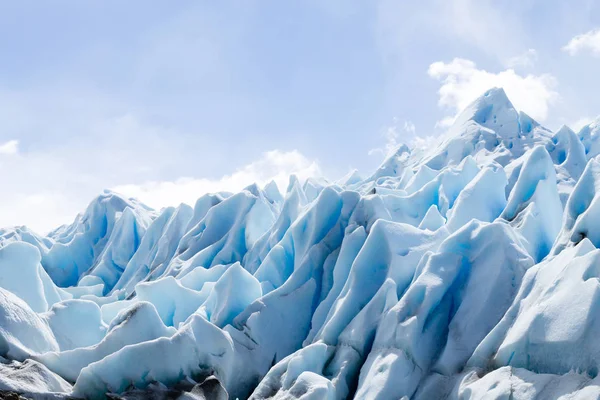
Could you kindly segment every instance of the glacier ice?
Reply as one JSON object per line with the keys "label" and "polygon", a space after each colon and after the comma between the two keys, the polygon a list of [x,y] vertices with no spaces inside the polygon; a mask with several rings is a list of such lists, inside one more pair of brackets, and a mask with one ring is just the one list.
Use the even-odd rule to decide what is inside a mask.
{"label": "glacier ice", "polygon": [[125,346],[148,341],[162,337],[172,336],[175,332],[175,328],[164,326],[155,308],[148,302],[140,301],[119,313],[111,322],[104,337],[97,343],[72,349],[68,349],[57,352],[48,352],[32,357],[42,363],[61,376],[72,382],[76,381],[82,369],[95,362],[119,350]]}
{"label": "glacier ice", "polygon": [[207,193],[194,204],[154,210],[137,201],[106,190],[71,223],[42,236],[24,227],[0,228],[0,390],[34,398],[49,398],[312,399],[577,399],[600,398],[599,366],[600,234],[600,118],[576,132],[565,126],[553,133],[513,106],[502,89],[490,89],[464,110],[444,136],[427,148],[400,146],[366,179],[355,170],[334,183],[312,177],[303,182],[292,175],[284,192],[273,181],[263,187],[253,184],[238,193]]}
{"label": "glacier ice", "polygon": [[7,396],[6,398],[17,398],[16,393],[21,394],[24,398],[41,399],[66,399],[65,393],[71,392],[72,388],[71,384],[54,373],[42,364],[38,362],[28,359],[22,362],[0,358],[0,394],[9,393],[14,394],[14,397]]}

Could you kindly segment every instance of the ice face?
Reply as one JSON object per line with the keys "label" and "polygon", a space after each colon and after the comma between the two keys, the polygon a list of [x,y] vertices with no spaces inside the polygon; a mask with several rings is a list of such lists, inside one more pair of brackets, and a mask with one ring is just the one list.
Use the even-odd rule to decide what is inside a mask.
{"label": "ice face", "polygon": [[141,396],[160,395],[185,398],[207,397],[209,382],[216,382],[218,396],[245,399],[479,399],[511,397],[516,399],[599,398],[598,372],[600,355],[598,312],[600,272],[600,161],[595,157],[600,151],[598,119],[576,133],[565,126],[553,133],[513,107],[502,88],[488,90],[461,113],[455,123],[437,143],[425,149],[401,145],[366,179],[355,170],[333,184],[314,177],[302,182],[292,175],[284,192],[273,181],[262,188],[252,184],[239,193],[206,194],[192,206],[167,207],[159,212],[110,191],[98,196],[75,221],[43,237],[24,227],[0,229],[0,388],[33,396],[104,398],[107,393]]}

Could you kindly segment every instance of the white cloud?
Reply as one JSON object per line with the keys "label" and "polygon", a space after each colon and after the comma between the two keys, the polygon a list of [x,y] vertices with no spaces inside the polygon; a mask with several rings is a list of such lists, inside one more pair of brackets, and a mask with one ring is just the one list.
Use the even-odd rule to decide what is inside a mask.
{"label": "white cloud", "polygon": [[158,208],[177,205],[183,202],[193,205],[198,197],[206,193],[212,193],[222,191],[236,192],[253,183],[258,183],[261,187],[274,179],[281,191],[286,189],[290,174],[295,174],[300,180],[321,175],[321,171],[317,161],[312,161],[296,150],[290,151],[273,150],[265,153],[257,160],[239,169],[230,175],[226,175],[218,179],[184,177],[171,181],[152,181],[141,184],[129,184],[116,186],[112,190],[137,199],[153,207]]}
{"label": "white cloud", "polygon": [[594,118],[593,118],[585,116],[580,118],[569,124],[568,125],[574,132],[578,132],[582,128],[587,125],[594,121]]}
{"label": "white cloud", "polygon": [[[3,188],[3,195],[0,199],[0,227],[25,225],[40,233],[45,233],[58,226],[71,221],[77,213],[83,209],[93,196],[89,191],[89,185],[95,187],[95,180],[79,171],[77,164],[68,164],[64,155],[54,155],[43,153],[26,153],[14,153],[9,157],[0,157],[0,169],[12,172],[1,174],[0,183]],[[96,188],[94,194],[98,193]]]}
{"label": "white cloud", "polygon": [[415,135],[416,133],[416,128],[413,122],[411,121],[405,121],[404,124],[404,128],[403,126],[404,131],[410,134]]}
{"label": "white cloud", "polygon": [[600,57],[600,29],[595,29],[586,33],[578,35],[572,38],[567,45],[562,48],[562,50],[568,52],[572,56],[584,51],[589,51],[594,55]]}
{"label": "white cloud", "polygon": [[378,154],[383,156],[384,158],[393,153],[400,144],[405,143],[410,143],[416,136],[416,128],[413,122],[409,120],[405,120],[401,127],[398,119],[394,117],[393,124],[385,129],[383,136],[385,140],[385,144],[381,147],[376,148],[369,150],[368,155],[373,155]]}
{"label": "white cloud", "polygon": [[19,144],[18,140],[11,140],[3,144],[0,144],[0,154],[17,154],[18,152],[18,144]]}
{"label": "white cloud", "polygon": [[440,137],[431,135],[429,136],[415,136],[415,137],[410,144],[412,148],[417,149],[427,149],[436,143],[439,139],[439,138]]}
{"label": "white cloud", "polygon": [[451,116],[447,116],[436,122],[435,127],[437,128],[444,129],[448,128],[453,124],[456,117],[455,115]]}
{"label": "white cloud", "polygon": [[527,51],[517,56],[509,58],[506,63],[506,66],[510,68],[520,68],[518,67],[527,68],[531,68],[534,66],[538,59],[537,51],[534,49],[528,49]]}
{"label": "white cloud", "polygon": [[[80,117],[83,112],[73,113],[73,118],[65,119],[58,112],[56,117],[37,112],[39,108],[13,101],[11,106],[24,115],[31,116],[25,120],[40,122],[39,130],[48,134],[54,128],[62,125],[69,136],[64,138],[54,134],[51,141],[24,135],[22,141],[29,144],[24,149],[21,141],[13,140],[0,145],[0,170],[11,172],[0,175],[3,195],[0,199],[0,227],[25,225],[40,233],[45,233],[63,224],[72,222],[77,213],[84,211],[88,203],[104,189],[132,182],[144,182],[150,179],[167,179],[176,171],[206,170],[206,163],[210,163],[218,156],[216,151],[202,155],[202,160],[196,160],[197,148],[195,142],[186,138],[182,141],[173,130],[154,124],[132,114],[126,114],[106,117],[100,113],[86,113],[85,118]],[[22,130],[17,126],[11,126],[9,130]],[[0,105],[5,100],[0,93]]]}
{"label": "white cloud", "polygon": [[[554,89],[557,84],[556,78],[550,74],[534,75],[529,73],[525,76],[517,74],[512,68],[496,73],[477,68],[476,64],[469,60],[456,58],[449,63],[435,62],[430,65],[428,71],[429,76],[440,81],[442,85],[438,92],[440,97],[438,104],[453,111],[455,115],[491,87],[502,87],[513,104],[517,109],[525,112],[538,121],[544,121],[547,117],[550,106],[560,97]],[[439,126],[448,125],[452,119],[447,117],[438,123]]]}
{"label": "white cloud", "polygon": [[[254,182],[264,185],[273,178],[280,187],[285,190],[289,174],[296,173],[301,180],[322,174],[319,165],[297,151],[271,151],[264,154],[258,159],[219,179],[201,178],[197,176],[208,176],[211,170],[205,166],[219,154],[202,154],[203,160],[193,158],[198,149],[188,144],[187,150],[172,131],[160,126],[149,124],[131,114],[118,117],[102,120],[90,119],[89,124],[80,130],[86,134],[65,143],[53,143],[53,148],[29,148],[25,151],[18,151],[9,157],[0,155],[0,169],[12,172],[0,175],[0,183],[4,189],[0,202],[0,226],[25,225],[40,233],[45,233],[63,224],[72,222],[77,213],[84,211],[87,204],[105,188],[113,188],[126,195],[137,198],[157,208],[186,202],[193,205],[198,197],[207,192],[222,191],[237,191]],[[12,153],[15,147],[13,143],[1,147]],[[176,179],[182,172],[186,170],[189,177]],[[231,158],[228,162],[234,170],[238,165]]]}
{"label": "white cloud", "polygon": [[439,138],[435,136],[421,136],[417,135],[416,127],[412,121],[406,120],[402,123],[395,117],[391,126],[387,127],[383,134],[386,141],[382,147],[372,149],[367,153],[370,155],[380,155],[385,159],[395,151],[402,144],[406,144],[413,149],[422,149],[433,144]]}

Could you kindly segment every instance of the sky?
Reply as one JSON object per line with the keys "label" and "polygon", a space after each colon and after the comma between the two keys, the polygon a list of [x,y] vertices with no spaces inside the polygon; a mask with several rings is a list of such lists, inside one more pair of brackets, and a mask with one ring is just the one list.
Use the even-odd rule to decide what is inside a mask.
{"label": "sky", "polygon": [[223,190],[236,191],[253,182],[264,184],[274,179],[283,190],[291,172],[302,178],[318,175],[334,181],[355,168],[366,176],[376,168],[389,150],[401,143],[423,144],[443,133],[460,110],[489,87],[503,86],[514,105],[553,130],[565,123],[576,130],[600,114],[600,0],[504,0],[348,1],[344,0],[238,1],[70,0],[0,2],[0,226],[26,225],[42,233],[71,220],[97,195],[107,188],[137,198],[156,208],[187,202],[191,204],[203,193]]}

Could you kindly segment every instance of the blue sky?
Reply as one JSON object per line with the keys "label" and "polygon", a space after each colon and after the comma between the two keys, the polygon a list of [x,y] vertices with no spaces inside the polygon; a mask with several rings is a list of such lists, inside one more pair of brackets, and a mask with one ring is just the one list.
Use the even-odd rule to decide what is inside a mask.
{"label": "blue sky", "polygon": [[0,161],[3,195],[0,204],[0,225],[25,224],[42,231],[68,221],[105,187],[138,197],[156,207],[191,201],[206,191],[238,189],[255,180],[262,184],[274,177],[281,185],[291,171],[301,176],[322,175],[335,180],[355,167],[366,175],[381,162],[386,150],[398,142],[412,143],[440,135],[458,110],[489,86],[504,86],[514,104],[554,130],[564,123],[576,127],[600,114],[600,0],[557,1],[553,0],[359,1],[326,0],[284,1],[50,1],[0,2]]}

